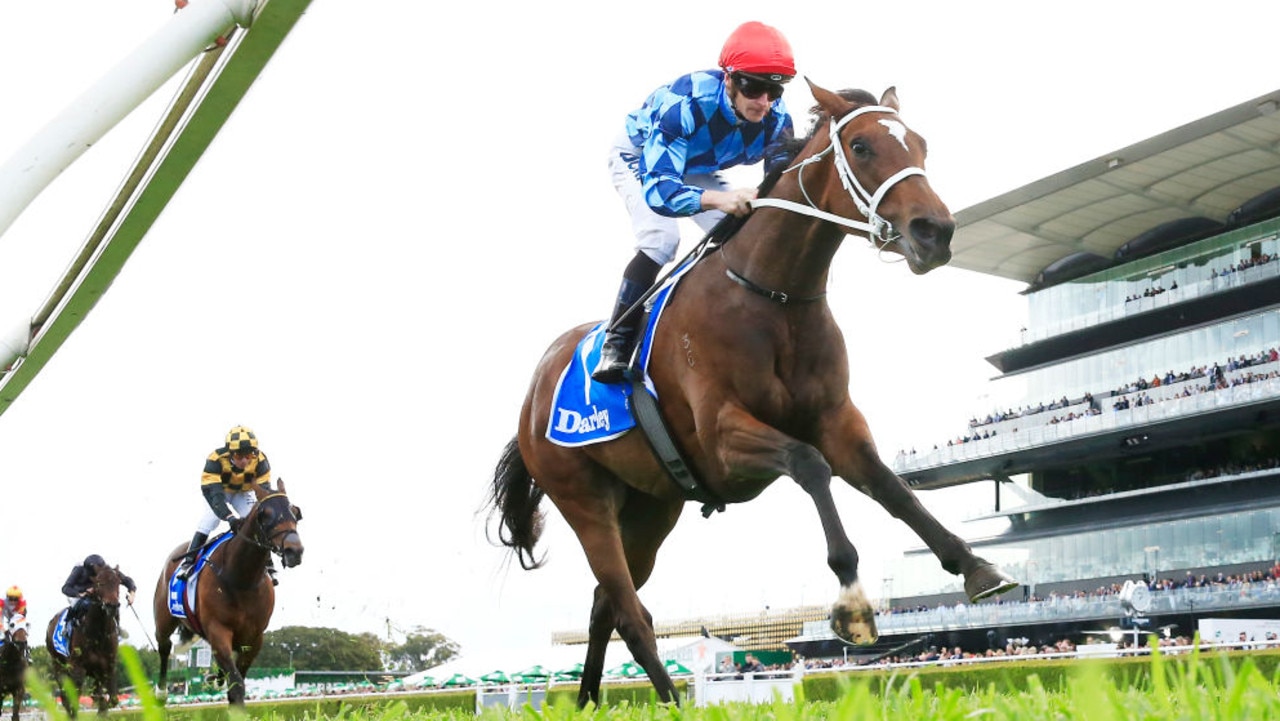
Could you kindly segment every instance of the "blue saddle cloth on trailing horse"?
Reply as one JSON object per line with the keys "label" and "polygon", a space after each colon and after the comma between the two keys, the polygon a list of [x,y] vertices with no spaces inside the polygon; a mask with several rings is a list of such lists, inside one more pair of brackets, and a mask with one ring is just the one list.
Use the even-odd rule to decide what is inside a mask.
{"label": "blue saddle cloth on trailing horse", "polygon": [[[628,402],[633,388],[630,383],[604,384],[591,380],[591,372],[598,362],[608,323],[600,323],[591,329],[579,343],[571,360],[562,374],[555,389],[546,437],[554,444],[570,447],[599,443],[619,437],[637,424]],[[641,338],[638,365],[648,392],[657,398],[647,370],[653,335],[676,284],[695,263],[691,261],[674,271],[648,302],[649,310],[646,327]]]}
{"label": "blue saddle cloth on trailing horse", "polygon": [[70,657],[70,646],[71,624],[69,620],[69,616],[70,608],[68,607],[60,613],[52,635],[54,650],[63,657]]}
{"label": "blue saddle cloth on trailing horse", "polygon": [[176,618],[186,619],[195,614],[196,604],[196,582],[209,557],[216,549],[235,535],[228,531],[216,537],[210,542],[206,544],[198,551],[192,570],[186,579],[178,578],[175,574],[170,576],[168,584],[168,607],[170,614]]}

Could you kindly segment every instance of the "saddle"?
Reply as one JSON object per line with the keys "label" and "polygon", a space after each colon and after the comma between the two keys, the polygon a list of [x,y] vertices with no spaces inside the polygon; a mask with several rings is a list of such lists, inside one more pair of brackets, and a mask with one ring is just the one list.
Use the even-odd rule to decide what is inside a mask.
{"label": "saddle", "polygon": [[197,581],[211,554],[220,546],[235,535],[228,531],[217,536],[196,551],[192,570],[186,579],[178,578],[175,573],[168,578],[168,610],[173,617],[187,620],[195,624],[196,596]]}

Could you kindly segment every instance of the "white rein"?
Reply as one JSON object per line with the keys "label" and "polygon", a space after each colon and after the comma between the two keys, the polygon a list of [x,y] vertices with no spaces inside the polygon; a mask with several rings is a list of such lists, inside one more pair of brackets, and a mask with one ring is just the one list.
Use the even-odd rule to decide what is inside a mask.
{"label": "white rein", "polygon": [[[893,186],[909,177],[917,175],[924,176],[926,171],[918,167],[905,167],[886,179],[874,193],[868,192],[853,174],[838,134],[848,122],[861,115],[873,112],[896,114],[896,110],[890,107],[877,105],[857,108],[836,122],[832,122],[829,129],[830,145],[820,152],[786,169],[784,173],[798,170],[799,185],[808,205],[782,199],[758,198],[750,202],[753,208],[772,207],[791,211],[850,228],[859,233],[865,233],[869,241],[880,249],[897,240],[900,236],[893,231],[892,225],[877,213],[878,205]],[[820,160],[834,149],[834,164],[843,186],[854,201],[857,208],[866,218],[866,222],[844,217],[818,209],[805,189],[802,177],[804,167]]]}

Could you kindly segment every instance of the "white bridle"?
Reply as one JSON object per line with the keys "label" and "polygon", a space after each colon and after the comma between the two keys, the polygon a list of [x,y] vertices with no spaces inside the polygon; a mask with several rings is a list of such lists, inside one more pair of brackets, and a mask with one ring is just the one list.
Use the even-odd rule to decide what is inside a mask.
{"label": "white bridle", "polygon": [[[918,167],[905,167],[886,179],[874,193],[868,192],[853,174],[838,133],[849,122],[860,115],[876,112],[896,115],[897,110],[886,106],[865,106],[856,109],[829,126],[830,145],[820,152],[786,169],[784,173],[798,170],[799,185],[808,205],[782,199],[760,198],[751,201],[752,208],[774,207],[821,219],[866,234],[868,240],[881,249],[901,237],[893,231],[892,224],[877,214],[878,204],[894,185],[911,176],[925,176],[925,171]],[[843,186],[867,221],[860,221],[837,215],[818,209],[805,189],[802,177],[803,168],[820,160],[834,149],[833,159]]]}

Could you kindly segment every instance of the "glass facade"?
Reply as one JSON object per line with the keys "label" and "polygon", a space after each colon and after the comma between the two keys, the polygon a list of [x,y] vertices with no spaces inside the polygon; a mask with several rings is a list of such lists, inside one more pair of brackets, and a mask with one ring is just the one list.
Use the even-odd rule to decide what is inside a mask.
{"label": "glass facade", "polygon": [[1280,274],[1277,255],[1280,250],[1280,219],[1273,219],[1157,254],[1033,293],[1028,296],[1029,325],[1021,341],[1027,343],[1211,294]]}
{"label": "glass facade", "polygon": [[1165,377],[1167,373],[1180,374],[1202,366],[1227,365],[1229,360],[1255,356],[1280,344],[1280,309],[1264,312],[1107,351],[992,381],[992,398],[1025,398],[1025,405],[1047,404],[1064,396],[1075,401],[1088,392],[1101,401],[1113,391],[1142,378]]}
{"label": "glass facade", "polygon": [[[1273,507],[1217,515],[1016,541],[975,544],[975,551],[1033,589],[1038,584],[1122,575],[1163,577],[1181,569],[1245,563],[1271,563],[1280,558],[1276,535],[1280,533],[1280,508]],[[962,578],[944,572],[935,556],[926,550],[908,552],[893,574],[891,596],[896,598],[963,591]]]}

